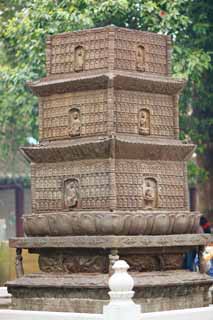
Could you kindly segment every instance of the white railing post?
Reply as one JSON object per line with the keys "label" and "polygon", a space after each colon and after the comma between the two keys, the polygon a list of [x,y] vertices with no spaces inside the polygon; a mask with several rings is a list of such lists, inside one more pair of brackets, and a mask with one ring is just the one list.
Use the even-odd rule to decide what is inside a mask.
{"label": "white railing post", "polygon": [[106,306],[104,306],[103,312],[104,320],[137,320],[141,319],[141,306],[135,304],[132,299],[134,295],[133,286],[134,288],[134,283],[133,279],[127,272],[129,266],[124,260],[118,260],[113,266],[114,274],[110,277],[109,282],[109,287],[111,291],[109,292],[110,298],[110,303]]}
{"label": "white railing post", "polygon": [[6,287],[0,287],[0,309],[1,309],[5,308],[4,309],[9,307],[11,303],[11,294],[9,294]]}

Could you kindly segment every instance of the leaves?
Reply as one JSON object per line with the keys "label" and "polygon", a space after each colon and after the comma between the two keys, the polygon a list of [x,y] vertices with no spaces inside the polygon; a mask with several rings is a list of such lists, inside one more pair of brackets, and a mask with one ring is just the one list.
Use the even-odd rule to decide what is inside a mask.
{"label": "leaves", "polygon": [[203,168],[198,167],[194,161],[189,161],[188,164],[188,175],[189,185],[191,186],[195,186],[199,183],[203,183],[206,182],[209,176],[207,171]]}

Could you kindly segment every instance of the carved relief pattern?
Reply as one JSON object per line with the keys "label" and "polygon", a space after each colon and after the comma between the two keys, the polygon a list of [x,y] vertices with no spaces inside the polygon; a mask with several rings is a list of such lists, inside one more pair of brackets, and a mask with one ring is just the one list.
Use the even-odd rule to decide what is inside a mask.
{"label": "carved relief pattern", "polygon": [[82,210],[64,211],[38,213],[24,216],[24,231],[29,236],[57,236],[80,235],[151,235],[193,233],[198,229],[200,215],[196,212],[189,214],[189,211],[171,210],[164,211],[160,210],[146,211],[148,210],[138,211],[133,211],[131,210],[110,211],[92,210]]}
{"label": "carved relief pattern", "polygon": [[129,265],[130,267],[129,271],[132,272],[137,272],[154,271],[173,270],[182,269],[183,263],[183,259],[184,255],[182,254],[170,254],[148,255],[140,255],[133,254],[129,255],[121,256],[120,259],[124,259]]}
{"label": "carved relief pattern", "polygon": [[[48,139],[48,140],[78,135],[82,136],[106,133],[107,127],[106,123],[107,119],[107,90],[101,90],[97,91],[93,91],[79,92],[60,95],[53,95],[49,97],[43,97],[40,101],[40,139]],[[74,110],[78,108],[78,119],[73,122]],[[73,124],[75,128],[73,132]]]}
{"label": "carved relief pattern", "polygon": [[[108,32],[102,30],[98,30],[95,32],[76,32],[73,34],[63,34],[63,36],[58,35],[51,37],[51,50],[48,51],[47,56],[47,61],[51,60],[51,64],[47,71],[52,74],[67,73],[78,71],[96,69],[106,68],[108,60]],[[78,63],[75,59],[76,48],[80,48],[83,47],[85,51],[83,54],[83,67],[80,56]],[[76,66],[76,61],[78,64]]]}
{"label": "carved relief pattern", "polygon": [[[116,124],[117,128],[116,131],[122,133],[141,134],[145,134],[140,131],[140,121],[141,113],[143,109],[147,110],[148,109],[150,113],[150,119],[147,120],[146,127],[150,121],[150,134],[156,136],[165,136],[169,138],[174,138],[175,134],[174,129],[174,124],[173,120],[174,114],[173,100],[171,96],[159,94],[151,94],[133,91],[115,90],[115,110]],[[147,129],[147,134],[149,133]]]}
{"label": "carved relief pattern", "polygon": [[[147,206],[144,202],[144,194],[145,188],[144,184],[147,178],[153,177],[157,181],[158,189],[157,204],[153,205],[161,209],[186,209],[185,198],[184,168],[184,164],[180,162],[175,162],[163,161],[159,162],[155,161],[125,160],[116,160],[116,176],[117,198],[117,208],[144,208]],[[156,189],[154,192],[156,198]]]}
{"label": "carved relief pattern", "polygon": [[152,73],[167,74],[167,65],[166,61],[167,57],[167,38],[163,36],[141,32],[134,32],[120,29],[119,32],[116,32],[115,51],[115,69],[131,70],[135,70],[144,71],[144,69],[138,68],[137,51],[139,46],[144,46],[146,55],[145,58],[145,71]]}
{"label": "carved relief pattern", "polygon": [[[81,209],[100,208],[104,209],[110,207],[110,169],[108,160],[102,160],[98,161],[92,160],[88,161],[76,161],[60,163],[56,164],[52,163],[46,164],[36,164],[32,165],[32,203],[34,211],[50,211],[61,210],[64,208],[63,201],[63,181],[67,179],[74,178],[80,180],[81,188]],[[158,186],[157,207],[160,209],[186,209],[184,173],[184,164],[180,162],[160,161],[162,162],[135,160],[116,160],[116,172],[115,176],[117,199],[117,208],[146,208],[144,201],[144,186],[145,178],[153,177],[157,182]]]}
{"label": "carved relief pattern", "polygon": [[[69,121],[70,117],[69,111],[78,106],[81,124],[80,133],[81,136],[89,136],[97,134],[105,134],[107,131],[107,90],[95,90],[93,91],[79,92],[40,98],[40,139],[48,139],[48,140],[67,137],[70,135]],[[174,113],[173,100],[171,96],[155,94],[148,94],[139,92],[115,90],[115,109],[116,131],[122,133],[145,134],[141,127],[140,120],[142,110],[149,110],[148,120],[146,125],[150,126],[146,133],[156,136],[165,136],[173,139],[175,135],[174,123],[173,119]],[[76,134],[70,134],[73,136]]]}
{"label": "carved relief pattern", "polygon": [[[32,207],[34,212],[64,210],[64,181],[68,180],[68,182],[73,183],[74,181],[74,189],[78,188],[75,183],[80,180],[80,192],[81,196],[80,203],[81,208],[109,208],[109,194],[110,190],[109,179],[109,160],[103,160],[99,161],[93,160],[87,161],[79,161],[65,162],[56,164],[52,163],[40,164],[36,164],[32,165]],[[67,202],[71,201],[74,205],[65,205],[65,207],[75,207],[76,203],[74,199],[78,199],[79,190],[73,191],[73,200],[71,199]]]}
{"label": "carved relief pattern", "polygon": [[[166,75],[168,71],[167,60],[167,48],[168,37],[149,33],[117,28],[106,28],[105,30],[101,29],[83,31],[72,33],[65,33],[61,35],[56,35],[48,38],[47,43],[48,50],[46,51],[47,71],[48,74],[59,74],[68,73],[85,70],[86,71],[106,68],[114,64],[114,69],[119,69],[137,71],[141,72],[145,71],[152,73]],[[79,47],[83,47],[85,51],[84,54],[84,67],[76,70],[75,61],[75,49]],[[140,47],[144,47],[146,52],[145,65],[141,64],[141,51],[139,55],[136,53]],[[140,62],[137,60],[140,55]]]}
{"label": "carved relief pattern", "polygon": [[[45,254],[40,254],[39,259],[39,266],[41,271],[46,272],[59,272],[70,273],[87,272],[92,273],[96,272],[107,273],[109,268],[109,261],[106,255],[72,255],[67,253],[63,253],[52,254],[48,253],[44,255]],[[174,253],[176,254],[143,255],[137,254],[121,255],[119,259],[125,260],[129,264],[130,268],[130,272],[162,271],[163,270],[176,270],[182,268],[184,255],[181,253]]]}
{"label": "carved relief pattern", "polygon": [[66,254],[60,253],[62,254],[55,254],[39,255],[39,266],[41,271],[46,272],[57,272],[70,273],[87,272],[91,273],[98,272],[107,273],[108,269],[108,261],[107,256],[89,255],[72,255]]}

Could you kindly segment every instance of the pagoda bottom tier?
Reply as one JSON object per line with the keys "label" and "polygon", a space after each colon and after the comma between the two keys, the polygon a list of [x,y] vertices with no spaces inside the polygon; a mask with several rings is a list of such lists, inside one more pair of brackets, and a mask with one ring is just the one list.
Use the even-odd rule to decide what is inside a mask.
{"label": "pagoda bottom tier", "polygon": [[[96,274],[81,273],[72,275],[37,273],[28,275],[8,283],[8,290],[12,295],[12,308],[22,310],[34,310],[88,313],[102,313],[103,308],[109,301],[108,290],[108,274],[94,273]],[[209,306],[208,290],[212,284],[212,280],[206,275],[183,270],[174,270],[172,271],[137,273],[131,273],[134,279],[135,285],[135,296],[134,301],[142,306],[143,312],[150,312],[177,309],[200,307]]]}
{"label": "pagoda bottom tier", "polygon": [[[103,305],[108,302],[108,280],[112,270],[112,266],[116,260],[123,259],[129,263],[131,273],[135,281],[135,302],[142,304],[143,312],[146,312],[208,306],[208,292],[213,280],[204,273],[205,266],[202,257],[204,246],[211,242],[211,236],[204,234],[187,234],[183,235],[145,236],[78,236],[56,237],[37,237],[15,238],[10,240],[10,246],[17,249],[16,267],[18,279],[7,283],[8,290],[12,295],[12,308],[17,309],[78,312],[101,313]],[[24,275],[21,254],[21,249],[28,249],[30,253],[39,255],[38,261],[41,272],[32,274]],[[199,258],[200,271],[192,272],[183,269],[184,259],[186,252],[197,251]]]}

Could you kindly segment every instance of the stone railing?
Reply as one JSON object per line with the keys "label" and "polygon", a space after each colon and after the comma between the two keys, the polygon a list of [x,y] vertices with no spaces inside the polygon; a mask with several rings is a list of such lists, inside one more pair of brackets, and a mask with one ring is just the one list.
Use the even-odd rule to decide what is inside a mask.
{"label": "stone railing", "polygon": [[133,290],[134,284],[133,278],[127,273],[129,266],[125,261],[119,260],[113,265],[114,273],[109,279],[109,283],[110,293],[109,291],[110,300],[109,304],[104,307],[103,314],[85,314],[53,312],[30,311],[12,310],[0,310],[0,320],[69,320],[141,320],[190,320],[199,320],[203,319],[208,320],[213,320],[213,308],[212,306],[204,308],[177,310],[160,312],[148,313],[142,313],[142,307],[134,303],[132,299],[134,292]]}

